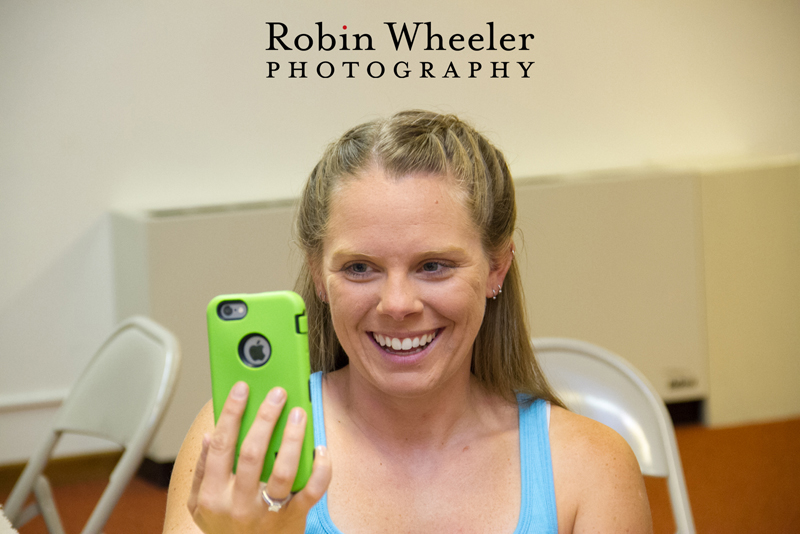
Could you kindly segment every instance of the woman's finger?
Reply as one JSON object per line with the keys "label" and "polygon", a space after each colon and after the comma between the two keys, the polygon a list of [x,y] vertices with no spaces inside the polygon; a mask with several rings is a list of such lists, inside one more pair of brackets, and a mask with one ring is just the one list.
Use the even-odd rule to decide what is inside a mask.
{"label": "woman's finger", "polygon": [[307,417],[305,412],[302,408],[296,407],[290,411],[284,431],[280,448],[267,484],[267,494],[274,499],[283,499],[289,495],[298,469],[304,437]]}
{"label": "woman's finger", "polygon": [[187,505],[191,514],[194,515],[197,505],[198,497],[205,471],[205,466],[210,440],[210,434],[204,434],[202,442],[202,449],[195,468],[190,494]]}
{"label": "woman's finger", "polygon": [[234,456],[243,414],[247,403],[248,387],[245,382],[237,382],[232,389],[223,407],[210,441],[205,466],[205,478],[211,485],[221,487],[229,481],[233,467]]}
{"label": "woman's finger", "polygon": [[234,499],[238,502],[246,502],[247,497],[251,497],[258,493],[266,453],[276,423],[281,415],[286,399],[286,391],[279,387],[271,390],[260,406],[255,418],[241,446],[237,465],[236,476],[234,484]]}
{"label": "woman's finger", "polygon": [[318,446],[315,450],[315,456],[313,464],[312,473],[305,487],[293,497],[291,503],[295,506],[299,506],[302,513],[305,513],[320,500],[328,488],[332,477],[332,465],[325,446]]}

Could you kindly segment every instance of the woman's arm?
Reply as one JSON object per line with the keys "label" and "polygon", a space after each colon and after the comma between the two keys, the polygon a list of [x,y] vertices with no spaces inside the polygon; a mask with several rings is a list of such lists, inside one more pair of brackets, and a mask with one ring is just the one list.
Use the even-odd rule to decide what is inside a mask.
{"label": "woman's arm", "polygon": [[623,532],[648,534],[652,533],[652,523],[646,490],[638,463],[632,450],[621,436],[605,425],[554,406],[551,415],[550,437],[559,523],[559,532],[580,534],[587,533]]}
{"label": "woman's arm", "polygon": [[[233,460],[241,421],[248,395],[246,384],[240,382],[231,390],[215,427],[210,401],[200,412],[185,439],[175,464],[170,484],[164,533],[235,533],[304,532],[307,512],[324,494],[331,479],[331,466],[324,447],[317,448],[311,477],[305,487],[277,512],[270,511],[261,496],[263,484],[259,481],[267,448],[275,425],[284,407],[286,394],[281,388],[273,388],[261,405],[242,445],[236,475],[232,473]],[[294,408],[290,414],[275,464],[267,485],[269,495],[276,499],[288,495],[296,473],[305,430],[307,416],[301,408]]]}

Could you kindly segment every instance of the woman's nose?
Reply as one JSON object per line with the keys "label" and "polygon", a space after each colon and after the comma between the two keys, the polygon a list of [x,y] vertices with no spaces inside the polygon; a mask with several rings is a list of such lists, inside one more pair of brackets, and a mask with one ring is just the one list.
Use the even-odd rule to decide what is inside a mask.
{"label": "woman's nose", "polygon": [[412,314],[421,312],[423,307],[415,285],[407,276],[390,274],[383,286],[379,303],[377,309],[378,313],[390,316],[396,321],[400,321]]}

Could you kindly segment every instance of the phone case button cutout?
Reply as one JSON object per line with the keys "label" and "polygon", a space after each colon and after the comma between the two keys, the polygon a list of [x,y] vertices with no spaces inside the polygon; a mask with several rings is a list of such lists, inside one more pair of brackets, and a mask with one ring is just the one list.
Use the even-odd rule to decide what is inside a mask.
{"label": "phone case button cutout", "polygon": [[296,315],[296,330],[298,334],[306,334],[308,331],[308,320],[306,315]]}

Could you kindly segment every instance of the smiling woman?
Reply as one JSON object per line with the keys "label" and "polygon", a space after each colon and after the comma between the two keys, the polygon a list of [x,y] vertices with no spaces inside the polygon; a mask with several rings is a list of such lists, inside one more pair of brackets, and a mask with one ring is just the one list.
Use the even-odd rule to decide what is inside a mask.
{"label": "smiling woman", "polygon": [[[459,225],[469,239],[478,243],[480,252],[491,266],[504,269],[486,289],[486,297],[496,296],[491,291],[504,290],[503,298],[487,302],[481,296],[481,306],[486,316],[476,337],[472,371],[492,392],[512,400],[517,393],[554,401],[535,362],[530,344],[518,267],[513,258],[513,237],[516,219],[516,208],[513,183],[504,156],[481,135],[456,117],[420,111],[402,112],[389,119],[356,126],[328,148],[310,176],[302,197],[297,220],[297,238],[312,267],[301,273],[298,289],[309,307],[310,343],[320,343],[312,348],[312,368],[329,372],[341,367],[349,360],[330,321],[331,315],[317,296],[320,292],[310,270],[322,267],[326,237],[336,238],[331,211],[338,203],[347,202],[345,195],[336,195],[354,182],[372,178],[381,189],[354,188],[359,200],[351,200],[343,215],[360,219],[368,203],[376,204],[377,220],[396,215],[392,223],[372,230],[380,241],[395,241],[400,238],[398,219],[422,238],[433,240],[437,232]],[[456,244],[440,239],[443,248],[428,251],[452,249]],[[413,183],[402,180],[414,176]]]}
{"label": "smiling woman", "polygon": [[329,147],[310,175],[298,210],[297,237],[307,259],[297,285],[307,305],[312,376],[311,385],[316,451],[313,474],[304,490],[291,494],[307,413],[292,413],[271,477],[263,487],[258,480],[266,446],[286,398],[280,387],[269,393],[245,440],[236,475],[231,472],[232,457],[247,391],[243,383],[234,387],[215,428],[209,404],[197,417],[175,464],[164,531],[169,532],[391,533],[402,532],[651,532],[647,498],[636,460],[624,440],[608,428],[566,411],[548,388],[531,349],[513,243],[516,214],[513,183],[502,153],[458,117],[411,110],[353,128]]}

